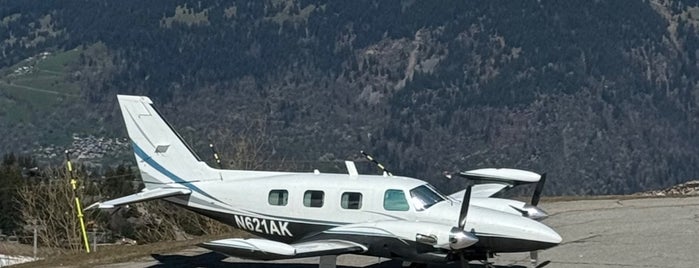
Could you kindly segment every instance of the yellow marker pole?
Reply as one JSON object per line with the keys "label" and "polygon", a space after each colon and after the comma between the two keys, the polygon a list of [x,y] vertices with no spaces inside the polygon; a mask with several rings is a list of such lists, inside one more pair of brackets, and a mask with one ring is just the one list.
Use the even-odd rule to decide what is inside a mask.
{"label": "yellow marker pole", "polygon": [[65,153],[66,157],[66,163],[70,178],[70,181],[75,198],[76,209],[77,211],[77,216],[79,220],[81,228],[81,232],[84,242],[85,249],[87,253],[90,253],[89,243],[84,222],[84,219],[81,206],[77,192],[77,181],[73,174],[73,170],[68,151],[66,149]]}

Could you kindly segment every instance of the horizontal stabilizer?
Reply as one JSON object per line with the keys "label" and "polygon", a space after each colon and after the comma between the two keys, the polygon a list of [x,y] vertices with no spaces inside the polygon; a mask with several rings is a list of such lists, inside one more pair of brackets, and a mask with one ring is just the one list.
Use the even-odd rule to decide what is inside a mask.
{"label": "horizontal stabilizer", "polygon": [[320,240],[305,242],[294,244],[289,244],[263,239],[249,238],[251,239],[239,239],[235,238],[212,241],[200,244],[199,246],[208,249],[232,256],[258,260],[272,260],[298,258],[328,255],[334,255],[363,252],[367,250],[365,246],[353,242],[341,240]]}
{"label": "horizontal stabilizer", "polygon": [[107,201],[95,203],[84,209],[87,210],[96,207],[103,209],[110,209],[115,207],[129,204],[134,203],[163,198],[181,195],[187,195],[191,193],[191,190],[184,188],[157,188],[152,190],[146,189],[138,193]]}

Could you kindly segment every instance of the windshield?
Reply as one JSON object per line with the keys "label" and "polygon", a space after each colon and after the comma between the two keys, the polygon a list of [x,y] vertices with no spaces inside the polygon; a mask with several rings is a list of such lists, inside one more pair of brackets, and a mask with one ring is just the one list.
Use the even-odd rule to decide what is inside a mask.
{"label": "windshield", "polygon": [[445,200],[444,196],[440,193],[432,186],[427,184],[416,187],[410,190],[411,199],[414,205],[417,210],[422,210],[426,209],[439,202]]}

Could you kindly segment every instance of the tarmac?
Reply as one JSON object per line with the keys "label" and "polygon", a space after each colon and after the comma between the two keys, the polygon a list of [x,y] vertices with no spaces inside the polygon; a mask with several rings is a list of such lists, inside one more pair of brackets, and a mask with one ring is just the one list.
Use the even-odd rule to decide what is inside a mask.
{"label": "tarmac", "polygon": [[[544,202],[539,205],[551,215],[544,222],[559,232],[563,238],[563,242],[556,247],[539,252],[539,262],[550,260],[549,267],[699,267],[699,196],[692,197],[662,198],[629,198]],[[309,258],[270,262],[262,262],[228,257],[200,248],[190,248],[179,252],[161,254],[128,262],[99,266],[113,268],[152,267],[232,267],[277,268],[316,267],[320,258]],[[338,256],[338,267],[369,267],[376,268],[401,267],[401,262],[382,258],[351,255]],[[531,267],[528,253],[515,253],[511,254],[501,254],[492,260],[496,267]],[[439,265],[430,267],[461,267],[457,264],[452,265]],[[484,267],[477,262],[471,262],[470,267]]]}

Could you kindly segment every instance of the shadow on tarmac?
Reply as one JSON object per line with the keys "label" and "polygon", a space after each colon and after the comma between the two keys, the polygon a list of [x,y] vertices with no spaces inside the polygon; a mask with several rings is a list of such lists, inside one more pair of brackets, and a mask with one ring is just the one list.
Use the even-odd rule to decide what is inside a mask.
{"label": "shadow on tarmac", "polygon": [[[170,255],[152,254],[151,257],[160,263],[148,267],[152,268],[175,267],[235,267],[258,268],[317,268],[319,264],[297,263],[276,263],[260,261],[260,262],[247,261],[239,262],[226,262],[227,256],[214,252],[209,252],[194,256],[178,255],[174,254]],[[403,261],[395,260],[392,260],[366,266],[365,268],[400,268]],[[444,265],[433,265],[427,266],[433,268],[453,268],[460,267],[459,263]],[[504,266],[496,265],[495,268],[527,268],[524,266]],[[469,268],[483,268],[486,266],[479,264],[471,263]],[[346,266],[338,265],[337,268],[349,268],[355,266]]]}

